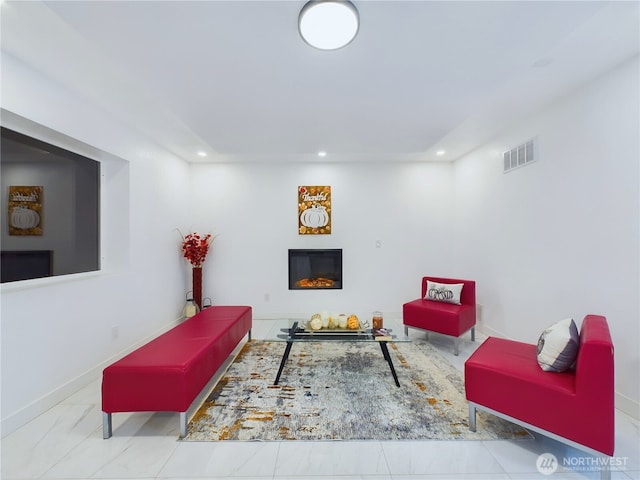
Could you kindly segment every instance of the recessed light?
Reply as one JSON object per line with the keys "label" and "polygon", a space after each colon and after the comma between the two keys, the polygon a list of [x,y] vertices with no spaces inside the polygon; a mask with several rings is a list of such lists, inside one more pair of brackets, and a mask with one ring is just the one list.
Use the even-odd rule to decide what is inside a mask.
{"label": "recessed light", "polygon": [[438,150],[436,153],[437,156],[442,156],[447,152],[444,150]]}
{"label": "recessed light", "polygon": [[198,151],[197,154],[199,157],[206,157],[207,155],[207,153],[203,151]]}
{"label": "recessed light", "polygon": [[326,157],[327,153],[326,151],[319,151],[318,154],[319,157]]}

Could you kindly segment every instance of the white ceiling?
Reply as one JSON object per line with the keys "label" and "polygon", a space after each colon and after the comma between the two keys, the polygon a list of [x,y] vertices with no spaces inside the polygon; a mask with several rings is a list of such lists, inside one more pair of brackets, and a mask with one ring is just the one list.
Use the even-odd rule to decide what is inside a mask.
{"label": "white ceiling", "polygon": [[[354,0],[361,18],[360,33],[350,45],[337,51],[319,51],[307,45],[297,33],[297,16],[305,1],[97,1],[3,2],[1,49],[83,95],[187,161],[316,161],[319,149],[328,151],[325,161],[450,161],[476,148],[512,122],[639,53],[639,3],[635,1],[390,1]],[[204,150],[209,155],[203,160],[195,152]],[[434,153],[441,148],[448,152],[440,158]]]}

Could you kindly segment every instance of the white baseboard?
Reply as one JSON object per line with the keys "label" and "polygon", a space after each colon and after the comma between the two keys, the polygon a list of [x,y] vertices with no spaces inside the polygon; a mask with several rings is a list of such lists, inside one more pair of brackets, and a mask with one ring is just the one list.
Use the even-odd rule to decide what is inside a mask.
{"label": "white baseboard", "polygon": [[[66,399],[101,376],[103,370],[110,364],[165,332],[176,325],[182,319],[178,319],[131,346],[121,351],[99,364],[94,366],[78,376],[16,411],[9,414],[0,421],[0,436],[3,438]],[[101,419],[96,417],[96,428],[101,424]]]}
{"label": "white baseboard", "polygon": [[[98,378],[104,367],[97,366],[41,397],[24,407],[10,414],[1,420],[0,425],[0,430],[2,438],[8,435],[53,407],[63,401],[71,395]],[[96,418],[96,426],[98,426],[100,418]]]}
{"label": "white baseboard", "polygon": [[615,403],[616,407],[621,411],[637,421],[640,421],[640,403],[620,393],[616,392],[615,395]]}
{"label": "white baseboard", "polygon": [[487,336],[491,336],[508,339],[509,337],[505,334],[486,325],[478,324],[476,324],[476,329],[481,333]]}
{"label": "white baseboard", "polygon": [[[278,312],[265,314],[254,310],[253,315],[253,320],[265,320],[288,319],[306,319],[310,318],[312,312],[307,311],[303,312]],[[384,320],[402,319],[402,312],[383,312]],[[355,313],[360,318],[364,320],[371,320],[373,312],[367,312],[355,311],[347,313]]]}

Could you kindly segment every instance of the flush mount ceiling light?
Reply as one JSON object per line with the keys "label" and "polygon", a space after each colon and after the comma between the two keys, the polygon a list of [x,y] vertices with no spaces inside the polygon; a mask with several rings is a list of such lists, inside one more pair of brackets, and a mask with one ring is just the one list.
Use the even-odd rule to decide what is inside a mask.
{"label": "flush mount ceiling light", "polygon": [[344,47],[354,39],[359,29],[359,17],[357,9],[350,1],[332,0],[313,0],[304,5],[300,13],[298,21],[300,35],[309,45],[322,50],[334,50]]}

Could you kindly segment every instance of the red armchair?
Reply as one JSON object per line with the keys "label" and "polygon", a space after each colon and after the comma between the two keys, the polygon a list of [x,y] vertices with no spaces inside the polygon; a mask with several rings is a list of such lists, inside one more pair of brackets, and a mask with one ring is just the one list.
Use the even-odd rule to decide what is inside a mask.
{"label": "red armchair", "polygon": [[[422,277],[422,294],[421,298],[414,300],[403,305],[403,322],[406,335],[409,327],[438,333],[454,337],[454,354],[459,355],[459,337],[470,331],[472,341],[475,341],[476,308],[475,281],[436,277]],[[447,303],[433,300],[425,299],[428,293],[427,288],[427,281],[445,284],[464,284],[460,293],[460,304]]]}
{"label": "red armchair", "polygon": [[[465,362],[465,385],[466,397],[469,402],[469,427],[474,432],[476,428],[476,409],[481,409],[572,446],[600,457],[612,456],[614,452],[615,407],[614,402],[614,363],[613,346],[606,318],[598,315],[587,315],[582,322],[575,368],[560,373],[543,371],[537,363],[537,345],[524,343],[490,336]],[[601,478],[610,478],[610,467],[606,458],[601,463]]]}

